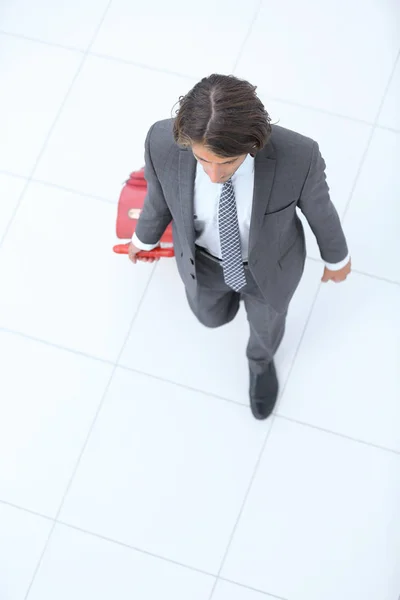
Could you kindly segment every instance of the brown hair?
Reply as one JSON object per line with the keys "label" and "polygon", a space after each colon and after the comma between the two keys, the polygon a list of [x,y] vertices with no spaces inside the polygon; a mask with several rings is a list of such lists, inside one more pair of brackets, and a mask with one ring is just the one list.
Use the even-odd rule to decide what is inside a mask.
{"label": "brown hair", "polygon": [[232,75],[213,74],[197,83],[186,95],[179,98],[179,108],[176,112],[173,131],[175,142],[182,147],[188,147],[195,143],[202,143],[213,153],[222,157],[232,157],[250,153],[254,155],[265,146],[271,133],[271,119],[260,99],[255,94],[257,88],[247,81],[239,79]]}

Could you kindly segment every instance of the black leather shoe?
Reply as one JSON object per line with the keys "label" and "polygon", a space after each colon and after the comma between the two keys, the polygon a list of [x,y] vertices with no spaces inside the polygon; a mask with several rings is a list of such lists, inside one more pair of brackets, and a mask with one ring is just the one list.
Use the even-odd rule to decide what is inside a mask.
{"label": "black leather shoe", "polygon": [[276,402],[278,394],[278,383],[274,361],[271,361],[264,372],[260,374],[254,374],[250,369],[250,404],[253,415],[256,419],[266,419],[272,412]]}

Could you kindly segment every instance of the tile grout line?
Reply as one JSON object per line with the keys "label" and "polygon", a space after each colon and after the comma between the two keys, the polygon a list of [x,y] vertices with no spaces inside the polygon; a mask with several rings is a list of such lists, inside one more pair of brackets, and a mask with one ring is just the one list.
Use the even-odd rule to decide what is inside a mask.
{"label": "tile grout line", "polygon": [[[58,520],[58,516],[60,512],[73,479],[82,457],[98,415],[100,411],[109,387],[116,369],[119,365],[115,363],[114,368],[109,380],[92,424],[73,473],[57,513],[51,530],[35,571],[25,599],[27,598],[48,546],[50,539],[57,523],[76,529],[80,529],[74,526],[70,525]],[[236,523],[233,530],[231,537],[217,576],[210,574],[215,580],[209,600],[211,599],[219,579],[229,582],[231,580],[221,577],[220,575],[236,530],[257,472],[268,440],[271,433],[276,418],[282,418],[287,420],[296,421],[274,413],[272,416],[273,421],[270,429],[267,434],[261,450],[247,491]],[[298,422],[301,425],[318,429],[331,434],[346,438],[352,441],[359,442],[379,449],[397,453],[393,450],[384,448],[345,436],[341,434],[320,428],[306,423]],[[282,397],[288,381],[307,326],[313,310],[316,299],[315,299],[308,318],[304,327],[302,335],[292,362],[291,368],[283,388],[281,395]],[[138,313],[154,273],[153,271],[142,297],[135,314],[133,318],[124,343],[118,356],[120,356],[123,351],[130,334],[131,329]],[[151,555],[157,558],[171,562],[190,569],[199,571],[198,569],[176,562],[166,558],[151,554],[143,550],[126,545],[128,548]],[[88,532],[82,529],[81,531],[99,537],[103,537],[109,541],[123,545],[122,543],[99,535],[92,532]],[[243,585],[236,582],[232,581],[230,582],[237,585]],[[267,592],[261,592],[267,595],[272,595]],[[248,586],[242,586],[251,590]],[[25,510],[21,506],[21,510]]]}
{"label": "tile grout line", "polygon": [[86,54],[86,51],[80,48],[57,43],[58,42],[52,42],[33,37],[28,36],[24,34],[15,33],[0,29],[0,36],[6,36],[12,38],[26,41],[40,44],[46,46],[53,47],[80,54]]}
{"label": "tile grout line", "polygon": [[[39,154],[38,158],[34,166],[33,170],[33,174],[37,166],[38,161],[40,160],[41,156],[53,129],[59,117],[73,85],[82,68],[84,62],[87,56],[87,52],[86,52],[83,59],[81,64],[78,69],[76,74],[72,81],[71,85],[66,95],[59,111],[54,122],[46,139],[43,147]],[[235,531],[245,504],[249,493],[251,489],[256,473],[270,434],[272,430],[273,425],[271,423],[271,427],[267,434],[264,442],[251,480],[249,488],[246,494],[242,509],[240,512],[238,520],[233,532],[231,542]],[[94,420],[90,429],[88,437],[86,443],[85,443],[80,457],[78,460],[77,467],[83,453],[90,435],[92,429],[99,413],[106,394],[109,387],[111,383],[113,376],[118,365],[115,365],[112,374],[108,383],[99,407]],[[372,138],[374,131],[376,127],[376,122],[373,126],[372,132],[367,144],[366,151],[361,161],[360,168],[356,176],[354,185],[348,200],[344,214],[345,215],[347,210],[362,166]],[[154,271],[149,280],[145,290],[143,294],[142,300],[139,304],[138,308],[133,318],[125,341],[121,349],[119,356],[121,356],[123,350],[126,344],[128,338],[135,319],[138,313],[148,287],[152,278]],[[310,311],[310,315],[304,327],[303,334],[301,338],[294,358],[292,362],[292,368],[295,361],[296,356],[300,346],[311,315],[314,308],[316,297]],[[390,77],[387,88],[384,94],[383,98],[376,120],[377,121],[381,109],[383,105],[384,99],[391,80]],[[69,486],[68,486],[65,494],[60,506],[59,510],[57,516],[61,510],[65,497],[68,492]],[[5,237],[11,222],[15,216],[14,214],[7,228],[7,230],[2,240],[3,241]],[[25,188],[21,195],[18,207],[25,191]],[[76,470],[76,468],[71,479],[70,483],[71,485]],[[222,570],[225,560],[224,558],[221,566],[220,571]],[[51,532],[45,548],[46,549],[52,532]],[[212,597],[215,587],[214,585],[210,598]],[[320,289],[320,285],[317,291],[316,296],[317,297]],[[277,416],[280,417],[280,415],[275,415],[273,423],[274,423]],[[228,552],[230,545],[231,541],[228,545],[227,552]],[[290,377],[291,368],[287,379]],[[28,183],[32,178],[31,176],[28,180]],[[221,576],[217,575],[217,580]],[[30,585],[27,595],[28,595],[30,590]],[[286,387],[287,380],[284,386]],[[110,3],[107,8],[108,11]],[[32,586],[34,578],[31,583]],[[52,530],[53,532],[54,526]]]}
{"label": "tile grout line", "polygon": [[209,396],[216,399],[240,406],[245,407],[243,403],[208,391],[193,387],[189,385],[171,380],[164,377],[128,366],[117,362],[92,355],[45,340],[18,331],[0,327],[0,333],[5,333],[18,336],[58,350],[66,352],[92,360],[99,362],[106,365],[141,375],[176,386],[189,391]]}
{"label": "tile grout line", "polygon": [[45,345],[58,350],[63,351],[92,360],[97,361],[110,366],[115,366],[117,362],[103,358],[78,350],[59,344],[27,334],[17,330],[13,330],[5,327],[0,326],[0,333],[4,333],[14,335]]}
{"label": "tile grout line", "polygon": [[[0,170],[0,175],[4,175],[9,177],[23,180],[28,183],[32,183],[54,188],[58,190],[100,201],[116,207],[117,203],[116,201],[106,197],[100,196],[93,194],[80,190],[60,185],[51,181],[42,180],[34,177],[25,176],[18,174]],[[122,187],[125,184],[126,180],[120,183]]]}
{"label": "tile grout line", "polygon": [[246,585],[220,576],[220,580],[226,582],[230,583],[242,588],[256,592],[257,592],[264,595],[268,598],[272,598],[278,600],[288,600],[288,599],[281,596],[278,596],[270,592],[267,592],[263,590],[249,586]]}
{"label": "tile grout line", "polygon": [[[212,600],[215,590],[230,549],[237,528],[256,475],[268,440],[278,415],[274,412],[273,420],[254,470],[253,474],[235,525],[234,527],[223,558],[221,564],[216,580],[208,600]],[[369,139],[366,145],[366,149],[362,158],[345,210],[343,214],[343,220],[349,206],[355,187],[357,181],[367,153],[385,97],[394,74],[400,51],[394,64],[392,72],[384,92],[371,132]],[[312,304],[310,308],[308,317],[306,321],[295,353],[283,388],[281,394],[280,393],[277,409],[280,404],[293,369],[309,323],[323,283],[320,281]]]}
{"label": "tile grout line", "polygon": [[136,547],[124,542],[106,536],[96,532],[86,530],[78,526],[58,520],[57,519],[56,524],[61,525],[68,528],[85,534],[131,550],[166,562],[174,564],[179,566],[202,574],[208,576],[215,577],[215,574],[210,573],[201,569],[180,562],[161,555],[156,554],[147,550]]}
{"label": "tile grout line", "polygon": [[[127,64],[146,70],[154,71],[175,76],[182,78],[197,80],[196,76],[160,68],[133,61],[116,56],[89,51],[86,51],[76,46],[71,46],[28,36],[24,34],[21,34],[0,30],[0,35],[31,42],[36,43],[50,47],[54,47],[68,51],[116,62],[116,63]],[[94,39],[89,45],[90,47],[93,43]],[[107,7],[106,12],[109,11]]]}
{"label": "tile grout line", "polygon": [[[113,0],[109,0],[96,29],[85,51],[73,50],[83,56],[74,75],[66,93],[60,105],[56,115],[46,135],[29,175],[26,179],[25,185],[20,195],[14,210],[0,239],[0,250],[5,239],[16,216],[22,203],[24,197],[30,183],[33,179],[34,174],[47,146],[48,142],[61,115],[72,90],[81,72],[85,62],[90,53],[91,48],[102,26]],[[46,42],[37,42],[49,45],[53,45]],[[11,37],[19,37],[14,35]]]}
{"label": "tile grout line", "polygon": [[[210,596],[208,600],[212,600],[212,598],[219,580],[228,555],[238,526],[257,473],[263,455],[277,417],[277,415],[274,411],[270,418],[272,420],[270,428],[267,434],[258,458],[247,490],[235,524],[232,531],[228,544],[221,562],[220,568]],[[278,408],[291,375],[300,348],[317,300],[319,292],[322,282],[320,282],[309,310],[309,313],[307,318],[289,369],[287,377],[278,397],[277,404],[277,408]]]}
{"label": "tile grout line", "polygon": [[62,526],[82,533],[128,549],[139,553],[144,554],[163,561],[174,564],[187,569],[215,578],[215,574],[203,570],[157,554],[151,552],[138,547],[133,546],[125,542],[104,535],[97,532],[91,531],[70,523],[49,516],[5,500],[0,499],[0,505],[4,505],[42,519],[53,522],[53,528],[57,525],[62,525]]}
{"label": "tile grout line", "polygon": [[346,434],[339,432],[335,432],[326,428],[291,417],[279,413],[275,413],[275,416],[279,419],[294,423],[298,425],[319,431],[323,433],[329,434],[356,443],[382,451],[390,453],[400,457],[400,450],[396,450],[394,449],[381,446],[372,442],[367,442],[364,440],[350,436]]}
{"label": "tile grout line", "polygon": [[[95,195],[82,191],[77,190],[73,188],[69,188],[48,181],[37,179],[33,177],[31,178],[18,174],[13,173],[6,171],[2,171],[0,168],[0,175],[5,175],[10,177],[24,180],[28,183],[35,183],[54,188],[58,190],[100,201],[115,207],[117,206],[117,202],[108,198]],[[391,280],[374,274],[352,268],[352,273],[356,273],[363,276],[385,282],[394,285],[400,285],[400,281]],[[311,261],[319,263],[323,265],[324,263],[323,258],[317,258],[308,254],[306,258]],[[393,130],[390,130],[396,133],[400,133]],[[378,126],[377,128],[386,129]]]}
{"label": "tile grout line", "polygon": [[[84,191],[81,191],[73,188],[69,188],[52,182],[38,179],[6,171],[0,170],[0,175],[5,175],[12,178],[21,179],[28,183],[33,183],[54,188],[58,190],[100,201],[115,207],[117,206],[117,202],[108,198],[91,194]],[[374,274],[352,268],[352,273],[356,273],[360,275],[395,285],[400,285],[400,281],[391,280]],[[323,260],[307,254],[306,258],[311,261],[324,264]],[[377,129],[383,129],[400,134],[400,129],[399,132],[378,126]]]}
{"label": "tile grout line", "polygon": [[192,80],[197,83],[198,77],[194,75],[172,71],[154,66],[147,65],[143,63],[135,62],[121,57],[117,57],[110,55],[94,52],[90,52],[88,56],[122,64],[126,64],[145,71],[150,71],[173,76],[184,79]]}
{"label": "tile grout line", "polygon": [[248,27],[247,33],[245,35],[242,43],[240,47],[235,61],[232,68],[232,73],[235,73],[235,71],[242,55],[246,46],[248,40],[252,32],[255,23],[259,15],[261,8],[263,4],[263,0],[259,0],[258,5],[254,12],[254,14]]}
{"label": "tile grout line", "polygon": [[[209,600],[212,600],[217,585],[219,580],[233,541],[235,533],[241,518],[264,452],[270,435],[276,420],[279,415],[274,413],[270,429],[265,440],[257,462],[247,491],[235,525],[222,560],[218,574],[210,595]],[[342,218],[343,222],[349,208],[352,197],[369,149],[377,124],[389,87],[394,75],[396,67],[400,55],[400,51],[394,63],[392,71],[383,94],[382,99],[372,126],[365,150],[361,159],[345,209]],[[278,407],[281,402],[285,390],[291,375],[297,356],[301,346],[321,289],[322,283],[320,281],[306,321],[295,353],[282,391],[279,397]]]}
{"label": "tile grout line", "polygon": [[[67,187],[53,182],[49,180],[43,180],[29,176],[25,176],[20,174],[2,170],[0,168],[0,175],[4,175],[12,178],[24,180],[27,183],[34,183],[50,187],[76,195],[82,196],[100,201],[116,207],[118,203],[114,200],[106,197],[96,195],[86,191]],[[398,131],[392,129],[379,126],[374,129],[380,129],[391,132],[396,134],[400,134],[400,130]],[[307,255],[307,258],[314,261],[325,262],[320,258],[315,258],[312,256]],[[371,274],[360,272],[363,275],[375,277],[379,280],[379,276],[375,276]],[[119,184],[122,186],[126,183],[126,179]],[[390,280],[385,280],[391,283],[397,283]],[[358,175],[358,171],[356,175]]]}
{"label": "tile grout line", "polygon": [[266,435],[257,459],[241,505],[237,517],[236,521],[233,526],[225,551],[222,558],[220,566],[218,571],[208,600],[212,600],[219,581],[221,578],[221,573],[225,564],[228,555],[240,521],[253,485],[255,479],[269,438],[271,434],[276,417],[273,413],[269,418],[271,419],[271,425]]}
{"label": "tile grout line", "polygon": [[[13,503],[0,499],[0,506],[4,505],[31,515],[54,523],[54,525],[60,525],[67,528],[107,542],[147,556],[193,571],[209,577],[215,578],[215,574],[193,566],[185,564],[161,555],[156,554],[141,548],[133,546],[125,542],[112,538],[106,536],[60,520],[56,520],[52,517]],[[270,595],[263,591],[253,588],[241,583],[225,578],[221,578],[222,580],[240,587],[265,594]],[[272,595],[272,597],[281,600],[287,599]]]}
{"label": "tile grout line", "polygon": [[[269,101],[284,104],[312,112],[316,112],[323,115],[330,117],[341,119],[370,127],[374,124],[369,121],[352,116],[341,113],[332,112],[330,110],[311,105],[304,104],[300,102],[294,101],[276,96],[269,96],[266,100],[265,105]],[[303,135],[307,135],[305,132]]]}
{"label": "tile grout line", "polygon": [[[125,64],[148,71],[161,73],[195,81],[198,81],[198,76],[158,68],[154,66],[139,63],[120,57],[94,52],[86,52],[78,47],[63,45],[34,38],[20,34],[0,30],[0,35],[11,37],[62,49],[69,51],[87,55],[88,56],[116,62],[117,63]],[[341,113],[336,113],[325,109],[279,97],[273,96],[269,96],[265,103],[266,105],[268,101],[276,102],[323,114],[329,116],[346,120],[368,126],[374,126],[377,128],[387,130],[396,133],[400,133],[400,129],[378,124]],[[249,31],[244,40],[238,58],[235,63],[234,69],[236,68],[236,64],[239,60],[244,47],[250,33]],[[263,1],[264,0],[260,0],[260,7]],[[254,25],[254,19],[251,27]]]}
{"label": "tile grout line", "polygon": [[376,129],[380,129],[382,130],[391,132],[396,134],[400,134],[400,129],[396,129],[396,128],[383,125],[376,125]]}
{"label": "tile grout line", "polygon": [[[277,417],[279,417],[278,413],[273,413],[271,426],[268,432],[259,456],[248,488],[246,492],[245,496],[230,538],[217,575],[209,600],[212,600],[218,581],[221,577],[221,573],[228,555],[238,526],[257,473],[260,463]],[[304,325],[303,330],[290,366],[288,374],[282,390],[279,397],[277,409],[281,403],[287,385],[289,380],[306,332],[309,323],[323,283],[320,281],[309,311],[308,317]],[[375,123],[372,127],[370,136],[354,182],[344,214],[348,208],[362,166],[371,140],[380,111],[383,105],[384,99],[395,70],[397,60],[396,59],[393,71],[386,88],[383,97],[379,110],[375,119]],[[395,451],[390,451],[396,453]]]}
{"label": "tile grout line", "polygon": [[[317,429],[335,435],[339,435],[347,439],[359,442],[376,448],[393,452],[397,454],[395,451],[372,444],[346,436],[306,423],[277,414],[275,414],[270,429],[267,434],[253,473],[249,488],[245,496],[245,499],[232,535],[231,540],[228,544],[228,546],[225,557],[221,565],[220,572],[221,572],[235,532],[236,528],[238,524],[248,496],[251,490],[252,485],[268,440],[272,430],[272,428],[276,418],[282,418],[299,424]],[[53,130],[64,107],[66,101],[88,55],[90,55],[89,51],[84,52],[75,48],[69,48],[54,44],[48,44],[77,52],[84,53],[83,59],[75,75],[58,112],[46,138],[43,146],[33,167],[32,174],[34,173]],[[379,127],[377,123],[389,86],[393,77],[394,71],[397,63],[398,57],[395,62],[393,71],[383,95],[383,98],[376,117],[374,124],[372,124],[372,131],[366,146],[366,149],[361,160],[359,168],[355,178],[354,184],[349,197],[343,216],[344,219],[350,204],[351,199],[367,154],[375,129],[379,128],[392,130],[390,128],[383,127]],[[117,363],[107,363],[109,364],[113,364],[114,368],[111,375],[100,403],[93,422],[91,426],[85,443],[84,443],[82,451],[78,460],[69,484],[67,488],[56,516],[57,517],[61,510],[70,486],[71,485],[75,474],[89,439],[93,428],[99,414],[108,390],[113,378],[115,372],[117,368],[122,368],[134,371],[134,369],[122,366]],[[130,334],[132,328],[141,306],[155,271],[153,271],[148,281],[141,300],[133,317],[125,340],[119,353],[118,358],[121,356]],[[292,362],[292,365],[283,390],[284,391],[291,372],[300,346],[314,308],[317,297],[318,296],[321,284],[319,285],[316,296],[312,305],[309,316],[304,327],[302,335],[298,345],[297,350]],[[8,225],[5,233],[0,242],[0,247],[4,240],[11,224],[14,219],[23,196],[29,183],[34,180],[31,174],[27,179],[27,183],[20,196],[17,207]],[[30,585],[27,592],[26,598],[28,597],[30,590],[43,557],[55,526],[57,522],[66,526],[70,526],[61,522],[61,521],[54,520],[54,525],[49,536],[44,550]],[[111,3],[111,0],[108,5],[102,20],[90,45],[93,43]],[[235,65],[236,66],[242,52],[251,30],[251,28],[247,35],[244,42]],[[150,554],[153,556],[169,561],[187,568],[193,569],[192,568],[177,562]],[[91,54],[94,56],[98,56],[102,58],[109,58],[117,61],[120,59],[115,59],[112,57],[102,57],[101,55]],[[218,573],[217,580],[221,579],[225,581],[231,581],[223,578]],[[212,395],[193,388],[188,388],[201,393],[205,393],[208,395]],[[365,273],[364,275],[377,279],[379,278]],[[127,545],[127,547],[138,551],[144,552],[146,551],[138,550]],[[83,355],[93,359],[97,358],[89,355]],[[211,593],[210,600],[211,600],[215,586],[214,587]],[[116,543],[121,543],[110,539],[109,541]],[[189,77],[185,75],[174,74],[184,77]],[[209,574],[194,568],[201,573]],[[260,3],[257,13],[260,11],[261,1]],[[152,70],[156,70],[149,67],[143,67]],[[341,115],[331,115],[345,118]],[[50,518],[42,515],[38,515],[48,519]],[[318,109],[313,108],[311,109],[319,112]],[[60,347],[60,348],[68,351],[67,348]],[[101,200],[106,200],[102,198],[94,197]],[[179,385],[182,385],[175,382],[169,382]],[[253,589],[246,586],[241,586],[249,589]],[[254,16],[252,25],[254,24],[255,18]],[[173,73],[165,71],[161,71],[171,74]],[[33,41],[40,42],[40,40],[32,40]],[[38,181],[38,183],[45,183],[47,182],[42,182]],[[14,34],[5,34],[9,36]],[[26,40],[31,38],[22,38]],[[392,282],[388,282],[397,284],[397,282]],[[277,595],[273,597],[280,598]],[[67,190],[71,192],[75,190]],[[267,594],[267,592],[259,592]],[[23,37],[21,36],[13,36],[16,37]],[[92,532],[87,532],[83,531],[90,534]],[[351,120],[356,121],[356,119],[352,119]],[[87,196],[89,194],[82,194]],[[241,405],[241,403],[234,403]],[[27,337],[23,334],[20,335]],[[46,43],[45,41],[40,43]],[[133,62],[128,64],[134,64]],[[302,108],[308,108],[307,106]],[[397,130],[393,130],[393,131],[397,132]],[[49,185],[53,185],[50,182]],[[142,371],[136,371],[140,373]],[[236,585],[242,585],[241,583]],[[228,399],[220,398],[226,400]],[[283,102],[285,101],[279,100]]]}
{"label": "tile grout line", "polygon": [[82,533],[117,545],[148,556],[170,563],[175,564],[182,567],[214,578],[215,574],[203,570],[180,562],[169,558],[146,550],[107,536],[97,532],[88,530],[73,524],[57,519],[57,517],[50,517],[48,516],[28,508],[0,499],[0,505],[4,505],[34,516],[53,522],[53,529],[58,525],[62,525],[62,526]]}
{"label": "tile grout line", "polygon": [[35,569],[30,583],[27,590],[24,600],[28,599],[32,587],[46,552],[55,528],[58,522],[58,518],[70,489],[89,441],[93,430],[103,406],[118,366],[118,361],[124,350],[130,335],[133,326],[155,272],[155,268],[151,274],[137,308],[131,320],[131,322],[117,358],[117,361],[114,365],[107,384],[106,385],[95,414],[80,452],[66,487],[56,514],[54,518],[54,522],[49,534],[42,552]]}
{"label": "tile grout line", "polygon": [[[0,327],[0,333],[6,333],[28,339],[63,352],[67,352],[102,363],[106,365],[148,377],[198,394],[202,394],[221,401],[248,409],[248,406],[238,401],[198,388],[151,373],[102,358],[63,346],[13,330]],[[400,451],[384,446],[380,446],[364,440],[352,437],[331,429],[326,429],[322,427],[286,416],[274,411],[274,414],[279,418],[315,429],[350,440],[354,442],[396,454],[400,455]],[[290,375],[290,370],[289,373],[287,380]],[[284,394],[282,390],[281,396]]]}
{"label": "tile grout line", "polygon": [[[115,207],[117,206],[117,202],[108,198],[91,194],[84,191],[81,191],[73,188],[69,188],[52,182],[29,177],[7,171],[2,171],[0,168],[0,175],[5,175],[12,178],[21,179],[29,183],[35,183],[54,188],[58,190],[100,201]],[[374,274],[352,268],[352,273],[356,273],[363,276],[385,282],[394,285],[400,285],[400,281],[391,280]],[[308,254],[306,258],[311,261],[324,264],[323,258],[317,258]],[[390,129],[377,126],[377,129],[385,129],[400,134],[400,131],[390,130]]]}
{"label": "tile grout line", "polygon": [[0,249],[18,212],[30,182],[42,157],[54,129],[61,115],[68,98],[82,69],[87,57],[89,49],[93,43],[102,24],[112,1],[110,0],[93,37],[84,53],[70,84],[64,98],[61,102],[60,106],[41,147],[22,191],[2,236],[0,239]]}
{"label": "tile grout line", "polygon": [[6,170],[4,170],[0,168],[0,175],[5,176],[7,176],[11,178],[20,179],[24,180],[25,182],[28,181],[29,177],[30,176],[23,175]]}
{"label": "tile grout line", "polygon": [[17,510],[20,510],[33,516],[37,517],[42,518],[48,521],[54,522],[54,518],[50,517],[46,515],[36,511],[28,508],[0,498],[0,505],[2,505],[10,507]]}
{"label": "tile grout line", "polygon": [[[197,394],[201,394],[221,401],[248,409],[247,405],[234,399],[221,396],[212,392],[182,383],[142,370],[136,369],[123,364],[95,356],[41,339],[21,332],[0,327],[0,333],[5,333],[21,337],[58,350],[69,353],[102,363],[109,366],[157,380],[170,385],[176,386],[180,388]],[[314,424],[299,420],[283,415],[278,412],[274,411],[273,414],[280,418],[333,435],[347,439],[351,441],[375,448],[384,451],[400,455],[400,451],[388,447],[382,446],[332,430],[324,428]],[[291,372],[291,367],[289,373],[280,396],[281,398]],[[303,341],[301,337],[299,344]]]}
{"label": "tile grout line", "polygon": [[[378,127],[377,123],[381,112],[389,89],[395,73],[400,54],[400,50],[399,50],[382,96],[369,136],[354,179],[352,188],[351,188],[345,208],[341,216],[341,222],[345,228],[345,219],[348,213],[355,190],[362,171],[376,130]],[[322,286],[322,282],[320,282],[309,316],[296,352],[296,357],[298,352],[315,305]],[[286,382],[287,384],[295,362],[294,358]],[[377,445],[368,443],[366,445],[378,448],[381,448]],[[337,434],[344,438],[348,440],[348,437],[342,434]],[[389,450],[397,455],[398,455],[397,451]],[[295,422],[297,422],[293,419],[286,419]],[[323,427],[317,429],[324,431]],[[315,426],[308,424],[310,428]],[[388,281],[382,278],[378,278],[381,280]],[[280,418],[285,418],[281,416]]]}
{"label": "tile grout line", "polygon": [[[391,280],[384,277],[383,277],[362,271],[355,269],[351,268],[351,273],[355,273],[362,276],[379,281],[381,281],[392,285],[396,285],[396,286],[400,285],[400,280],[398,281]],[[311,256],[307,256],[307,259],[311,261],[319,263],[324,264],[324,261],[321,259],[315,258]]]}
{"label": "tile grout line", "polygon": [[[266,447],[273,428],[276,417],[274,413],[270,417],[271,421],[269,429],[266,435],[256,462],[240,508],[234,525],[231,532],[224,554],[223,554],[219,569],[210,593],[208,600],[212,600],[218,585],[218,583],[221,578],[221,574],[225,564],[240,521],[255,480]],[[234,72],[240,59],[242,53],[253,28],[257,16],[261,8],[263,0],[260,0],[254,16],[235,63],[234,65],[233,72]],[[291,368],[284,387],[285,388],[290,375]],[[292,365],[294,363],[297,352],[296,352],[292,362]]]}
{"label": "tile grout line", "polygon": [[[133,547],[123,543],[68,524],[58,520],[58,516],[61,510],[70,486],[72,482],[89,439],[93,428],[99,414],[116,369],[119,365],[115,363],[114,368],[109,380],[92,424],[73,473],[55,518],[53,519],[7,502],[1,501],[0,502],[53,521],[53,525],[35,571],[25,599],[26,600],[43,558],[56,525],[60,524],[109,541],[119,544],[136,551],[141,552],[166,561],[215,577],[215,582],[211,593],[210,600],[214,592],[219,579],[250,589],[246,586],[220,576],[221,571],[232,541],[242,513],[264,451],[276,418],[279,418],[295,422],[304,426],[309,427],[339,436],[368,446],[372,446],[378,449],[389,451],[398,454],[397,452],[352,438],[299,421],[294,420],[275,413],[272,415],[273,421],[268,432],[259,456],[247,491],[240,511],[238,519],[234,527],[224,558],[217,576],[166,558],[148,552],[138,548]],[[154,273],[153,271],[133,319],[124,343],[122,347],[119,356],[123,351],[130,334],[130,332],[140,308]],[[283,395],[286,386],[298,351],[315,303],[314,302],[305,326],[290,370],[281,395]],[[260,592],[270,596],[270,593],[261,591]],[[280,598],[277,595],[272,597]]]}
{"label": "tile grout line", "polygon": [[[112,0],[109,0],[95,31],[83,55],[80,63],[57,113],[31,171],[29,178],[22,191],[12,216],[0,241],[0,249],[20,206],[25,193],[38,165],[57,122],[63,110],[69,96],[88,56],[88,53],[96,38],[101,28],[112,3]],[[78,466],[91,434],[93,428],[104,401],[117,366],[114,366],[95,415],[87,436],[69,482],[66,489],[56,516],[57,517],[61,509],[67,493],[74,477]],[[56,521],[51,528],[43,549],[33,573],[23,600],[27,600],[49,544],[56,525]],[[129,336],[132,327],[148,287],[153,275],[153,271],[148,281],[141,300],[136,311],[133,316],[127,335],[120,351],[121,354]]]}
{"label": "tile grout line", "polygon": [[365,149],[360,161],[359,166],[354,179],[353,185],[350,191],[348,199],[341,218],[343,224],[348,213],[355,190],[365,163],[375,132],[378,127],[378,121],[390,86],[395,74],[400,55],[400,49],[394,61],[392,70],[386,85],[374,120],[371,129],[366,145]]}
{"label": "tile grout line", "polygon": [[[32,183],[50,187],[69,193],[82,196],[102,202],[113,206],[117,209],[117,201],[101,196],[100,196],[83,191],[76,190],[73,188],[69,188],[65,186],[48,181],[43,180],[32,177],[30,181]],[[126,179],[120,183],[121,187],[124,186],[127,180]]]}
{"label": "tile grout line", "polygon": [[[215,574],[190,565],[185,564],[161,555],[156,554],[138,547],[132,546],[129,544],[83,528],[66,522],[60,521],[27,508],[16,505],[12,503],[0,499],[0,505],[2,504],[27,513],[44,519],[50,521],[54,521],[54,525],[61,525],[67,528],[116,545],[141,554],[172,564],[209,577],[216,578]],[[219,577],[220,580],[248,590],[254,591],[267,596],[281,600],[288,600],[288,599],[239,582],[225,577]]]}

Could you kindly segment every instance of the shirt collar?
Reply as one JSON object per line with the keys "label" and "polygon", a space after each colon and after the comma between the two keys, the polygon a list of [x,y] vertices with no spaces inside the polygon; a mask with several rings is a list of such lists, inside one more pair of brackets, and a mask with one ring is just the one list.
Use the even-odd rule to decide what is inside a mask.
{"label": "shirt collar", "polygon": [[243,162],[232,177],[233,179],[237,176],[247,175],[253,173],[254,169],[254,157],[253,157],[249,154],[248,154]]}
{"label": "shirt collar", "polygon": [[[254,173],[254,158],[249,153],[243,162],[231,178],[233,182],[238,178],[248,176]],[[196,178],[200,178],[209,182],[210,181],[203,168],[200,162],[196,161],[197,162],[196,169]],[[223,184],[216,183],[211,185],[218,185],[222,186]]]}

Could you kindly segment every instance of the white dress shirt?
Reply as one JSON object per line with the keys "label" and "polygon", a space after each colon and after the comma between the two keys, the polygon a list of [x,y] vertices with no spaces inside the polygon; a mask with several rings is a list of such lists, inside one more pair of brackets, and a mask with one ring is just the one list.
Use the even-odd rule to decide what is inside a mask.
{"label": "white dress shirt", "polygon": [[[196,233],[196,244],[204,248],[211,254],[220,259],[222,255],[220,246],[218,220],[218,207],[223,185],[223,183],[212,183],[199,162],[197,164],[194,193],[194,225]],[[254,158],[249,154],[231,178],[234,189],[241,242],[243,262],[248,260],[248,247],[254,185]]]}
{"label": "white dress shirt", "polygon": [[[221,253],[218,224],[218,206],[223,184],[212,182],[198,161],[196,171],[194,194],[194,224],[196,235],[196,244],[204,248],[211,254],[220,259]],[[242,255],[243,261],[248,261],[248,247],[254,185],[254,158],[249,153],[244,161],[233,175],[232,180],[235,196],[241,241]],[[138,248],[149,251],[159,244],[143,244],[134,233],[132,243]],[[350,256],[347,256],[344,260],[338,263],[325,263],[329,270],[340,270],[348,263]]]}

